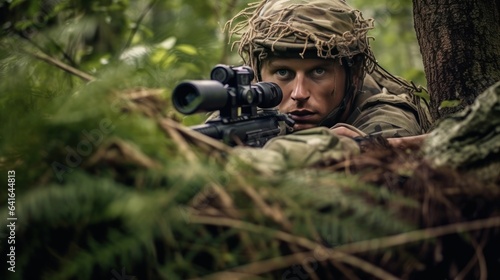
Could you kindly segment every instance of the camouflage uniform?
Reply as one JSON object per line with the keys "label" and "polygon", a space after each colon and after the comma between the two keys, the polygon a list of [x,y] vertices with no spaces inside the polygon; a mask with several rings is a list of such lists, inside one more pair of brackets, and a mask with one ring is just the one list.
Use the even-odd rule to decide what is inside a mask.
{"label": "camouflage uniform", "polygon": [[[271,138],[262,149],[239,147],[234,148],[235,159],[247,162],[263,172],[285,172],[290,169],[328,164],[360,153],[360,146],[352,138],[338,135],[328,128],[343,126],[362,135],[380,135],[387,138],[424,134],[430,126],[431,120],[426,103],[413,93],[420,90],[403,79],[393,76],[378,65],[369,45],[367,33],[373,26],[373,19],[363,19],[361,12],[350,7],[342,0],[268,0],[251,5],[226,24],[232,34],[240,37],[235,43],[245,63],[252,67],[260,80],[260,72],[262,61],[273,57],[310,58],[321,58],[337,60],[343,65],[346,72],[346,87],[343,100],[339,106],[335,108],[319,123],[319,127],[302,130],[286,135]],[[244,21],[238,21],[242,16]]]}
{"label": "camouflage uniform", "polygon": [[377,69],[372,74],[368,74],[364,79],[363,90],[359,92],[355,95],[354,104],[351,113],[344,123],[356,128],[366,134],[373,135],[380,135],[385,138],[417,135],[425,133],[430,126],[431,120],[427,105],[424,100],[419,100],[419,97],[415,96],[412,91],[408,89],[406,85],[401,85],[382,76]]}
{"label": "camouflage uniform", "polygon": [[[320,123],[321,126],[331,127],[337,125],[345,126],[362,134],[380,135],[384,137],[398,137],[424,134],[430,126],[431,120],[426,103],[413,93],[420,90],[406,81],[387,72],[378,65],[369,45],[366,33],[373,28],[373,19],[364,19],[360,11],[354,9],[341,0],[269,0],[253,4],[228,23],[232,33],[241,36],[235,43],[242,58],[259,74],[261,61],[274,56],[283,57],[307,57],[338,59],[349,75],[356,71],[360,71],[358,80],[349,81],[342,104]],[[246,19],[232,27],[231,23],[242,16]],[[347,110],[349,114],[342,114]]]}

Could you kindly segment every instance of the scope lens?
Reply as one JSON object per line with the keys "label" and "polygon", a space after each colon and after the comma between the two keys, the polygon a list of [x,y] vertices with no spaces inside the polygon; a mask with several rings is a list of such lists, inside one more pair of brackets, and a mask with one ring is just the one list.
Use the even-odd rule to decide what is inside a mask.
{"label": "scope lens", "polygon": [[215,67],[214,67],[211,72],[211,79],[214,80],[221,82],[222,84],[226,84],[230,82],[230,81],[234,76],[234,72],[229,66],[225,65],[219,65]]}
{"label": "scope lens", "polygon": [[218,110],[225,106],[228,98],[227,90],[220,82],[211,80],[202,80],[198,81],[187,81],[180,84],[172,91],[172,100],[173,104],[178,111],[184,114],[190,114],[198,112],[207,111]]}
{"label": "scope lens", "polygon": [[180,96],[178,101],[181,106],[185,106],[184,107],[189,105],[199,96],[197,92],[187,91],[189,92],[185,92],[184,95]]}
{"label": "scope lens", "polygon": [[259,95],[259,102],[258,106],[262,108],[272,108],[277,106],[281,103],[283,95],[280,87],[276,83],[270,82],[259,82],[252,86],[256,90]]}
{"label": "scope lens", "polygon": [[196,111],[198,106],[200,102],[199,97],[200,99],[200,92],[194,84],[190,83],[180,83],[174,90],[173,94],[172,94],[174,106],[182,113],[187,114]]}

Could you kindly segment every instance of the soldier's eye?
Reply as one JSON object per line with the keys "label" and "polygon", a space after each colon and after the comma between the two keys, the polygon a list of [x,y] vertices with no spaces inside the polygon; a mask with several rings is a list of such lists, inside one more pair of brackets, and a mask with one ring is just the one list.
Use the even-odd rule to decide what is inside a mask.
{"label": "soldier's eye", "polygon": [[326,70],[322,68],[318,68],[314,69],[314,74],[318,76],[324,75],[326,72]]}
{"label": "soldier's eye", "polygon": [[279,69],[274,72],[277,79],[282,80],[288,80],[293,79],[294,75],[294,72],[287,69]]}
{"label": "soldier's eye", "polygon": [[280,69],[276,71],[276,75],[281,76],[279,77],[284,77],[288,76],[289,72],[288,70],[284,69]]}

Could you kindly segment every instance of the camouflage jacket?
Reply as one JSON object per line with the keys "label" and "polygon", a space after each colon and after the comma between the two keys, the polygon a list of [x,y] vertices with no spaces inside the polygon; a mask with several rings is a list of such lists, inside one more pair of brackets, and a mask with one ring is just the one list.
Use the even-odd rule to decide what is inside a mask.
{"label": "camouflage jacket", "polygon": [[355,98],[353,108],[345,123],[347,127],[354,128],[366,134],[375,135],[380,135],[385,138],[409,136],[425,133],[430,128],[431,122],[431,117],[426,102],[422,99],[411,92],[408,86],[404,86],[397,83],[390,79],[385,78],[383,74],[376,70],[370,74],[366,75],[362,92],[357,94]]}

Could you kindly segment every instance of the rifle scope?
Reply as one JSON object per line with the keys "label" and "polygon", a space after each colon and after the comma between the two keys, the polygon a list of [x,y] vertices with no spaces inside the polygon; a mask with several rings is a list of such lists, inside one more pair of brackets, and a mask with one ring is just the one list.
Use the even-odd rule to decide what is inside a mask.
{"label": "rifle scope", "polygon": [[225,65],[216,65],[211,72],[211,80],[196,80],[186,81],[181,83],[175,87],[172,93],[172,99],[174,107],[180,112],[184,114],[191,114],[199,112],[208,112],[216,110],[229,110],[240,107],[252,107],[269,108],[276,107],[282,101],[282,92],[280,88],[277,84],[269,82],[262,82],[250,84],[254,77],[253,70],[247,66],[234,67]]}

